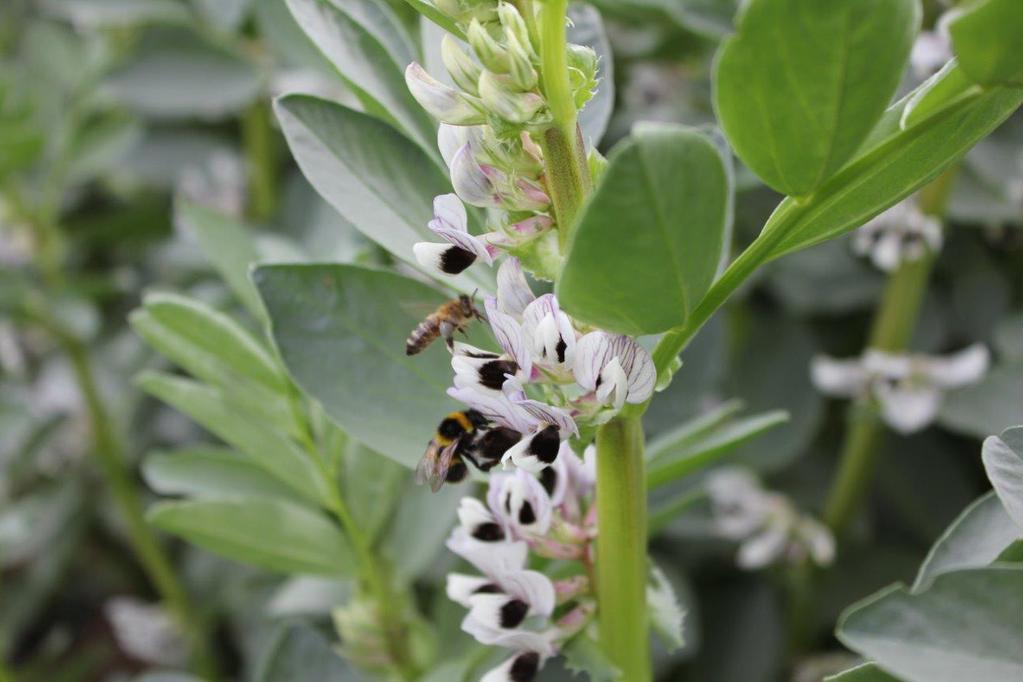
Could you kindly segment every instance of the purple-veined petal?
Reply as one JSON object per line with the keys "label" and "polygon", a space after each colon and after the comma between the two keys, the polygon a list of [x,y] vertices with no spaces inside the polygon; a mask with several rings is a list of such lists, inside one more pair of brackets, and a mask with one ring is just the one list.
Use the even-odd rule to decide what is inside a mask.
{"label": "purple-veined petal", "polygon": [[436,221],[431,221],[429,226],[432,231],[452,244],[469,253],[481,259],[489,265],[493,265],[493,259],[490,250],[485,242],[478,238],[464,231],[450,228],[436,223]]}
{"label": "purple-veined petal", "polygon": [[498,308],[509,315],[521,317],[525,309],[536,298],[529,286],[518,258],[510,257],[503,261],[497,272],[497,298]]}
{"label": "purple-veined petal", "polygon": [[457,151],[450,166],[451,180],[457,196],[468,204],[480,207],[497,207],[501,203],[490,177],[481,165],[475,159],[470,145],[466,144]]}
{"label": "purple-veined petal", "polygon": [[417,63],[413,62],[406,68],[405,78],[408,89],[416,100],[429,114],[443,122],[456,125],[472,125],[484,123],[486,118],[479,110],[471,105],[465,95],[433,78]]}
{"label": "purple-veined petal", "polygon": [[652,395],[656,380],[655,368],[648,352],[627,336],[598,331],[584,335],[577,343],[574,366],[574,373],[577,383],[585,389],[598,391],[597,396],[602,402],[613,401],[618,409],[623,402],[642,403]]}
{"label": "purple-veined petal", "polygon": [[431,229],[442,228],[449,231],[468,232],[467,214],[464,205],[456,194],[449,193],[435,197],[433,202],[434,220],[430,222]]}
{"label": "purple-veined petal", "polygon": [[[497,298],[488,295],[484,300],[484,306],[488,321],[495,338],[500,346],[518,365],[523,377],[528,381],[532,372],[532,356],[521,326],[512,316],[502,311]],[[498,276],[500,281],[500,268]]]}
{"label": "purple-veined petal", "polygon": [[510,400],[502,393],[485,392],[476,388],[462,387],[448,388],[447,394],[456,400],[466,404],[481,413],[486,420],[512,429],[521,433],[527,433],[532,431],[538,421],[524,409]]}

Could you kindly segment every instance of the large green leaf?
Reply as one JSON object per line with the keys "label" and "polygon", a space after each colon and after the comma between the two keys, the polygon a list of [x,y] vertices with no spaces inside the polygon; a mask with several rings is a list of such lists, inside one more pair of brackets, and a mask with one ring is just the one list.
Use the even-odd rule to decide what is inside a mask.
{"label": "large green leaf", "polygon": [[414,467],[444,414],[457,405],[444,394],[452,379],[449,356],[441,342],[417,356],[405,356],[405,340],[412,329],[446,297],[423,283],[392,273],[345,265],[264,265],[255,270],[254,279],[271,318],[272,335],[288,370],[304,391],[321,403],[329,416],[355,438],[372,449],[407,466]]}
{"label": "large green leaf", "polygon": [[286,623],[281,625],[263,654],[259,671],[254,678],[256,682],[357,682],[361,678],[334,649],[324,636],[308,625],[300,623]]}
{"label": "large green leaf", "polygon": [[[433,214],[432,201],[438,195],[451,192],[450,184],[438,167],[425,153],[383,122],[335,103],[307,96],[293,95],[276,100],[275,110],[295,159],[310,183],[320,195],[357,229],[396,257],[420,270],[411,248],[418,241],[438,241],[438,237],[426,227]],[[470,293],[477,287],[492,288],[493,276],[477,265],[451,281],[452,285]]]}
{"label": "large green leaf", "polygon": [[715,103],[719,119],[738,156],[771,187],[783,193],[799,197],[810,193],[849,160],[882,114],[896,90],[920,22],[920,9],[917,0],[750,0],[739,16],[736,34],[724,42],[715,69]]}
{"label": "large green leaf", "polygon": [[824,682],[899,682],[899,679],[894,677],[880,669],[876,664],[870,663],[866,663],[832,676],[826,677]]}
{"label": "large green leaf", "polygon": [[647,125],[637,127],[634,136],[613,150],[608,168],[575,229],[557,290],[560,302],[577,318],[609,330],[635,335],[657,333],[682,324],[713,281],[720,260],[730,213],[731,189],[724,159],[715,144],[699,131],[679,126]]}
{"label": "large green leaf", "polygon": [[158,453],[147,456],[142,465],[142,474],[150,488],[163,495],[177,495],[220,498],[234,496],[261,497],[273,497],[301,502],[301,498],[293,491],[256,464],[250,459],[229,450],[207,446],[198,446],[170,453]]}
{"label": "large green leaf", "polygon": [[902,586],[890,587],[851,607],[842,616],[836,633],[843,643],[899,677],[916,682],[1000,682],[1023,679],[1023,649],[1020,645],[1020,634],[1023,630],[1023,568],[996,564],[992,567],[962,570],[938,576],[927,590],[912,595]]}
{"label": "large green leaf", "polygon": [[163,119],[186,118],[222,119],[235,113],[256,99],[260,91],[260,77],[255,65],[233,52],[183,31],[154,30],[143,37],[139,49],[107,78],[105,85],[110,94],[120,103],[146,116]]}
{"label": "large green leaf", "polygon": [[465,491],[454,485],[446,485],[438,493],[432,493],[428,487],[415,485],[409,477],[401,495],[397,510],[383,534],[380,552],[394,565],[395,576],[398,580],[411,581],[430,568],[444,550],[444,543],[456,518],[458,505]]}
{"label": "large green leaf", "polygon": [[393,123],[403,130],[425,150],[432,152],[436,149],[436,126],[411,95],[404,81],[404,69],[413,59],[412,51],[406,43],[398,38],[404,30],[385,4],[364,0],[286,0],[292,15],[308,36],[332,63],[369,113]]}
{"label": "large green leaf", "polygon": [[960,569],[986,566],[994,561],[1014,542],[1023,538],[1023,532],[1013,524],[1004,507],[994,493],[988,493],[969,506],[948,528],[933,546],[921,567],[913,586],[914,592],[926,586],[936,576]]}
{"label": "large green leaf", "polygon": [[999,499],[1020,533],[1023,533],[1023,426],[1007,429],[1000,437],[992,436],[986,439],[983,446],[982,459],[988,476]]}
{"label": "large green leaf", "polygon": [[1023,35],[1023,4],[1017,0],[976,0],[950,22],[949,29],[955,51],[962,68],[973,81],[986,85],[997,84],[1008,84],[1023,85],[1023,52],[1020,48],[1020,40]]}
{"label": "large green leaf", "polygon": [[[996,87],[988,90],[977,90],[963,96],[952,93],[946,106],[932,108],[933,113],[905,129],[900,126],[906,107],[913,101],[912,94],[889,109],[855,159],[817,189],[812,196],[800,201],[788,197],[779,205],[761,234],[770,242],[769,259],[814,245],[850,231],[931,181],[1013,113],[1023,101],[1023,89]],[[943,77],[956,78],[956,69],[950,69]]]}
{"label": "large green leaf", "polygon": [[307,454],[290,439],[267,425],[258,417],[239,409],[222,391],[190,380],[156,372],[146,372],[139,377],[138,384],[142,389],[190,417],[206,429],[251,458],[260,466],[310,501],[319,503],[326,499],[326,483]]}
{"label": "large green leaf", "polygon": [[346,537],[335,525],[319,512],[280,499],[235,497],[231,498],[158,503],[149,510],[147,517],[151,523],[204,549],[237,561],[280,572],[350,576],[356,573],[357,567]]}

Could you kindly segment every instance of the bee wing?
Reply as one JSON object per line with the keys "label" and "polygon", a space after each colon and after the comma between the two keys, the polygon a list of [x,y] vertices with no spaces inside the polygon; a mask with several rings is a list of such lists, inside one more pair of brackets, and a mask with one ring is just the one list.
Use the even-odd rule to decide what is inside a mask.
{"label": "bee wing", "polygon": [[400,300],[396,302],[397,307],[411,317],[420,319],[424,319],[431,314],[434,313],[443,302],[432,302],[420,300]]}
{"label": "bee wing", "polygon": [[431,441],[417,467],[415,480],[417,484],[429,483],[433,492],[439,491],[445,480],[461,439],[457,439],[445,448],[435,441]]}

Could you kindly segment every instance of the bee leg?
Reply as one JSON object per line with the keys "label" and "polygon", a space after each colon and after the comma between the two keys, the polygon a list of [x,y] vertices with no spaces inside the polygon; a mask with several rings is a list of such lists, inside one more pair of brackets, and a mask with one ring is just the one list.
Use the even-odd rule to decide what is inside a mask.
{"label": "bee leg", "polygon": [[465,451],[460,454],[465,459],[466,459],[477,469],[481,471],[487,471],[481,465],[477,459],[470,451]]}

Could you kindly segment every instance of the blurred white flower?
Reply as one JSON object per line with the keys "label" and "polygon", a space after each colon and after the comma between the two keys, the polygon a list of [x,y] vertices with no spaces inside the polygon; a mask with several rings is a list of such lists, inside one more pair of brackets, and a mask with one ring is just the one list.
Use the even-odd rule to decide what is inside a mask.
{"label": "blurred white flower", "polygon": [[188,646],[177,624],[166,610],[155,604],[149,604],[133,597],[120,596],[110,599],[105,605],[104,610],[118,645],[126,654],[137,660],[155,665],[172,666],[180,666],[186,662],[188,655]]}
{"label": "blurred white flower", "polygon": [[834,541],[829,530],[812,517],[800,514],[791,501],[783,495],[764,490],[757,479],[747,470],[731,467],[718,470],[707,477],[706,487],[712,506],[714,532],[720,537],[740,543],[736,560],[740,567],[749,570],[765,567],[778,561],[801,562],[808,557],[818,565],[829,565],[834,559]]}
{"label": "blurred white flower", "polygon": [[922,214],[913,198],[909,198],[897,204],[859,228],[853,235],[853,249],[858,255],[868,256],[876,267],[886,272],[894,272],[902,263],[915,261],[927,254],[939,251],[943,242],[941,223],[936,218]]}
{"label": "blurred white flower", "polygon": [[885,423],[899,433],[908,434],[924,429],[936,418],[945,391],[978,382],[987,371],[990,361],[990,353],[983,344],[975,344],[959,352],[944,356],[893,354],[871,349],[860,358],[839,360],[824,356],[814,358],[811,368],[812,381],[822,393],[839,397],[877,400]]}
{"label": "blurred white flower", "polygon": [[933,30],[926,30],[919,33],[912,49],[910,57],[910,63],[913,74],[921,80],[928,78],[942,68],[953,56],[951,40],[948,29],[948,22],[954,16],[949,12],[945,12],[937,21]]}

